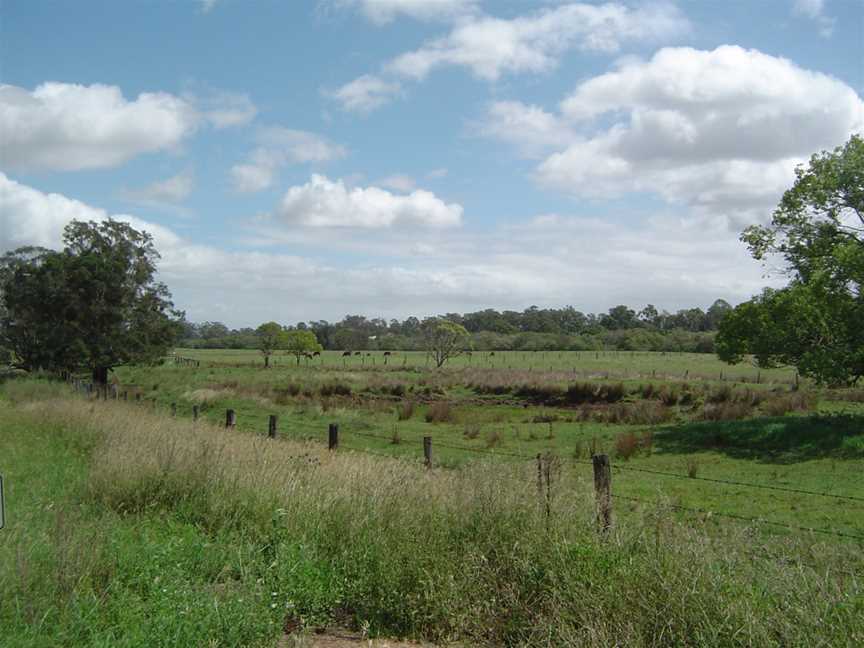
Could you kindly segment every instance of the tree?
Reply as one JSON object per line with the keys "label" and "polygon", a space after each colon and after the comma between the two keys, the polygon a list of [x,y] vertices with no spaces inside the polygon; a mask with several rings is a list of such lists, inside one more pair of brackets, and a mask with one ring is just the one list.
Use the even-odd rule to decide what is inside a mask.
{"label": "tree", "polygon": [[73,221],[64,229],[62,252],[22,247],[2,258],[0,276],[0,339],[15,355],[17,364],[23,368],[65,372],[83,369],[91,370],[94,383],[105,384],[110,368],[127,363],[157,361],[169,350],[182,330],[182,313],[174,309],[166,286],[155,280],[156,262],[159,257],[149,233],[137,231],[126,223],[109,220],[100,223]]}
{"label": "tree", "polygon": [[282,326],[275,322],[271,321],[260,325],[256,330],[256,334],[258,337],[258,344],[261,352],[264,357],[264,362],[265,368],[269,368],[269,363],[270,357],[276,349],[285,348],[287,340]]}
{"label": "tree", "polygon": [[440,368],[449,359],[459,355],[468,349],[470,345],[470,333],[461,325],[443,318],[431,318],[424,321],[422,328],[425,347],[436,363],[436,367]]}
{"label": "tree", "polygon": [[724,316],[716,342],[719,356],[729,362],[736,362],[751,353],[761,366],[795,365],[801,374],[828,385],[854,384],[864,373],[864,231],[864,140],[855,134],[844,146],[812,156],[808,166],[796,169],[796,182],[783,196],[768,226],[749,226],[741,236],[755,258],[762,261],[779,257],[785,261],[790,284],[782,290],[767,290],[752,300],[738,306]]}
{"label": "tree", "polygon": [[284,348],[291,354],[295,354],[299,366],[300,358],[304,355],[322,351],[323,349],[313,332],[309,330],[292,330],[284,333]]}

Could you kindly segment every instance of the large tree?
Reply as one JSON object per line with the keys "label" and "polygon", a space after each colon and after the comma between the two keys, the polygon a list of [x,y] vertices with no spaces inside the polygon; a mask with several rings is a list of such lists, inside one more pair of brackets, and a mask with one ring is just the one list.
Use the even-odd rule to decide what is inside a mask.
{"label": "large tree", "polygon": [[784,290],[769,290],[725,315],[716,341],[719,356],[733,363],[751,353],[761,366],[795,365],[802,374],[829,385],[854,384],[864,373],[864,173],[864,140],[855,134],[844,146],[812,156],[809,166],[797,168],[795,184],[784,195],[769,225],[749,227],[741,237],[757,260],[783,259],[790,282]]}
{"label": "large tree", "polygon": [[264,358],[265,369],[269,367],[270,357],[276,349],[285,348],[286,342],[286,335],[282,325],[272,321],[260,325],[256,330],[256,334],[258,337],[259,347]]}
{"label": "large tree", "polygon": [[62,252],[24,247],[2,257],[0,276],[0,336],[22,368],[64,372],[86,369],[92,373],[94,382],[105,384],[110,368],[126,363],[155,361],[165,355],[181,331],[182,313],[175,310],[166,286],[155,280],[156,262],[159,257],[150,235],[120,221],[108,220],[99,223],[72,221],[64,230]]}
{"label": "large tree", "polygon": [[430,354],[439,369],[447,360],[468,350],[470,345],[470,334],[462,325],[442,318],[431,318],[423,322],[422,329],[426,351]]}

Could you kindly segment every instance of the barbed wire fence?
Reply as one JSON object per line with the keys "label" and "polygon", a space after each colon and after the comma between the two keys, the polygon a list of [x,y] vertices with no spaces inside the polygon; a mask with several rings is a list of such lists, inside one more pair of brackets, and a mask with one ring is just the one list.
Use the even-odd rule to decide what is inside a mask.
{"label": "barbed wire fence", "polygon": [[[634,473],[667,479],[686,480],[721,486],[732,486],[737,488],[786,493],[797,496],[832,499],[864,505],[864,496],[836,493],[778,485],[677,473],[612,462],[608,454],[594,454],[589,461],[575,457],[563,458],[549,451],[537,454],[526,454],[498,448],[484,448],[439,441],[427,435],[420,440],[418,454],[409,456],[406,452],[394,453],[363,446],[340,447],[346,450],[395,461],[410,461],[416,463],[421,459],[426,469],[436,467],[432,449],[443,449],[496,459],[519,460],[536,464],[537,486],[546,516],[551,516],[552,476],[566,464],[590,466],[592,470],[596,503],[596,524],[600,533],[607,533],[612,526],[614,502],[619,501],[645,506],[676,510],[684,514],[721,519],[753,526],[768,526],[799,534],[804,533],[864,543],[864,533],[853,533],[845,530],[801,525],[725,511],[681,504],[659,499],[651,500],[625,492],[612,491],[612,473]],[[394,445],[408,444],[403,438],[360,431],[340,429],[339,423],[329,423],[327,433],[327,446],[330,451],[339,451],[342,438],[349,437]],[[96,386],[83,380],[70,378],[68,382],[75,392],[89,399],[130,401],[130,389],[121,390],[117,385]],[[268,418],[267,435],[270,439],[279,439],[278,417],[272,413]],[[156,407],[156,398],[144,399],[139,391],[133,391],[132,403]],[[237,412],[233,409],[226,409],[224,426],[234,429],[237,425]],[[198,405],[192,405],[192,421],[199,420],[200,410]],[[178,413],[177,403],[173,402],[169,405],[171,416],[176,417]]]}

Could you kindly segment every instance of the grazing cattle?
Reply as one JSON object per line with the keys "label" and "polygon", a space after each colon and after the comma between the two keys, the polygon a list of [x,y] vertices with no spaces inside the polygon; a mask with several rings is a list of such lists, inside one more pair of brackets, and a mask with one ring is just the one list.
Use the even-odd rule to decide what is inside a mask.
{"label": "grazing cattle", "polygon": [[352,352],[349,350],[347,350],[343,352],[342,357],[348,357],[352,355]]}
{"label": "grazing cattle", "polygon": [[359,351],[357,351],[353,353],[355,354],[353,355],[357,356],[361,356],[363,354]]}
{"label": "grazing cattle", "polygon": [[383,355],[386,356],[390,356],[391,354],[391,352],[389,351],[385,351]]}
{"label": "grazing cattle", "polygon": [[493,350],[489,355],[490,357],[495,356],[495,352]]}
{"label": "grazing cattle", "polygon": [[315,357],[321,356],[321,352],[319,351],[315,351],[312,355]]}

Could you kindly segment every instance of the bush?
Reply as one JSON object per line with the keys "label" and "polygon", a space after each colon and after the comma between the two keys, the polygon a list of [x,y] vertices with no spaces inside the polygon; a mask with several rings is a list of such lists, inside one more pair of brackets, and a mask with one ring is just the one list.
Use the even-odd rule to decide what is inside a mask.
{"label": "bush", "polygon": [[632,432],[625,432],[616,436],[614,446],[616,456],[627,461],[640,449],[640,442],[637,436]]}
{"label": "bush", "polygon": [[425,418],[426,422],[433,423],[447,423],[452,422],[456,419],[450,403],[444,401],[440,401],[432,404],[426,413]]}
{"label": "bush", "polygon": [[409,400],[401,402],[397,408],[397,419],[400,421],[409,420],[413,417],[415,409],[415,405],[414,401]]}

